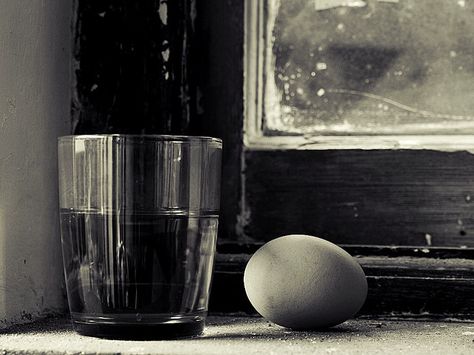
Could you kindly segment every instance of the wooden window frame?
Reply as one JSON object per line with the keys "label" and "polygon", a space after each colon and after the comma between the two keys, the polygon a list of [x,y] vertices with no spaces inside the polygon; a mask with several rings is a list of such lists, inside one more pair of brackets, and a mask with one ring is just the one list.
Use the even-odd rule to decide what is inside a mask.
{"label": "wooden window frame", "polygon": [[285,136],[265,135],[263,129],[262,119],[264,115],[264,99],[265,65],[270,59],[261,43],[266,43],[268,39],[266,33],[272,30],[264,23],[265,5],[267,0],[259,1],[245,0],[244,27],[244,79],[244,99],[245,103],[244,120],[245,133],[244,137],[244,148],[248,150],[273,150],[280,149],[315,150],[348,149],[425,149],[444,151],[457,151],[462,150],[474,152],[474,143],[473,136],[460,134],[450,135],[441,134],[425,135],[395,135],[391,134],[385,135],[363,135],[359,134],[353,135],[345,133],[340,135],[289,135]]}
{"label": "wooden window frame", "polygon": [[[474,138],[470,135],[446,135],[330,136],[273,137],[264,135],[261,128],[263,83],[255,78],[261,78],[265,58],[257,42],[264,40],[264,27],[255,15],[264,12],[263,1],[245,0],[244,4],[233,2],[228,6],[226,14],[233,20],[214,31],[218,33],[226,33],[236,47],[240,40],[244,48],[243,64],[234,62],[228,67],[234,79],[241,73],[243,79],[242,106],[242,116],[230,115],[228,122],[238,121],[245,135],[222,130],[217,134],[233,145],[231,151],[232,159],[224,163],[224,178],[231,182],[231,186],[223,186],[223,222],[216,263],[213,290],[211,300],[211,310],[223,312],[254,312],[246,298],[242,283],[242,276],[246,263],[254,251],[266,241],[279,235],[257,236],[264,233],[269,229],[255,224],[271,223],[274,219],[266,219],[262,212],[256,218],[264,218],[260,223],[253,220],[256,206],[265,206],[263,197],[266,193],[261,183],[254,182],[277,173],[279,164],[284,164],[301,155],[314,153],[321,155],[320,161],[339,159],[346,154],[359,163],[372,154],[384,157],[383,161],[419,155],[425,160],[447,162],[454,159],[453,168],[461,161],[469,162],[474,151]],[[335,240],[355,257],[365,270],[369,284],[369,297],[360,314],[374,316],[425,318],[451,318],[474,319],[473,297],[474,285],[474,250],[472,246],[434,246],[417,243],[413,245],[363,245],[341,243]],[[470,191],[458,191],[465,194],[466,203],[470,202]],[[239,29],[239,14],[244,20]],[[218,94],[213,101],[219,100],[224,94]],[[227,82],[228,88],[239,82]],[[255,193],[262,201],[255,203]],[[278,168],[272,169],[273,163],[264,164],[271,160]],[[226,92],[235,95],[235,89]],[[281,179],[287,179],[282,171]],[[280,159],[286,153],[288,157]]]}

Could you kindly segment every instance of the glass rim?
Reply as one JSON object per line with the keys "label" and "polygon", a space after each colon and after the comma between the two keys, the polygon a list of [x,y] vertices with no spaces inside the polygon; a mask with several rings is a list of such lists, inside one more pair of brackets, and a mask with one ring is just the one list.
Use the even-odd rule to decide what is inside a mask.
{"label": "glass rim", "polygon": [[215,143],[222,145],[222,139],[209,136],[178,135],[158,134],[81,134],[79,135],[66,135],[57,137],[59,143],[72,141],[79,140],[89,140],[109,138],[114,138],[118,140],[122,139],[127,140],[132,142],[137,141],[149,140],[152,141],[179,142],[206,143],[204,142]]}

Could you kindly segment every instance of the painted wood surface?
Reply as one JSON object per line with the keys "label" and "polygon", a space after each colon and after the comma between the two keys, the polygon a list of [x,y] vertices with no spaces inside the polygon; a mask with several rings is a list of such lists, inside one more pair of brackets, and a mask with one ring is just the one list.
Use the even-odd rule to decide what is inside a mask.
{"label": "painted wood surface", "polygon": [[250,217],[246,229],[246,234],[253,239],[266,241],[285,234],[299,233],[316,235],[340,244],[393,245],[474,247],[473,233],[474,155],[467,152],[447,152],[423,150],[329,150],[325,151],[247,151],[246,156],[245,206]]}
{"label": "painted wood surface", "polygon": [[[357,255],[356,259],[362,267],[367,277],[369,289],[366,303],[358,314],[383,317],[399,317],[441,319],[446,318],[473,319],[474,311],[473,305],[474,283],[474,260],[471,254],[469,259],[457,258],[455,254],[443,259],[412,256],[393,256],[397,254],[416,253],[416,251],[402,248],[392,248],[392,256]],[[247,252],[236,254],[219,253],[217,258],[210,304],[210,311],[214,312],[255,314],[256,312],[247,299],[243,284],[243,273],[250,256]],[[361,249],[344,248],[353,255]]]}
{"label": "painted wood surface", "polygon": [[196,78],[200,65],[196,52],[195,27],[196,8],[193,0],[169,1],[101,1],[81,0],[76,2],[76,11],[74,27],[74,56],[75,92],[72,111],[75,133],[189,133],[191,118],[197,113],[197,93]]}

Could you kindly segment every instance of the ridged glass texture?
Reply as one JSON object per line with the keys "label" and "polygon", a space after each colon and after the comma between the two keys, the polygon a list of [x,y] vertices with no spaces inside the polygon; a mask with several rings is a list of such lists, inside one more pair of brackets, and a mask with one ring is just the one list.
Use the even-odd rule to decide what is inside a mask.
{"label": "ridged glass texture", "polygon": [[77,331],[84,334],[111,337],[175,337],[199,334],[203,328],[207,310],[218,223],[222,143],[219,139],[207,137],[148,135],[85,135],[60,137],[58,142],[61,234],[65,276],[70,310]]}

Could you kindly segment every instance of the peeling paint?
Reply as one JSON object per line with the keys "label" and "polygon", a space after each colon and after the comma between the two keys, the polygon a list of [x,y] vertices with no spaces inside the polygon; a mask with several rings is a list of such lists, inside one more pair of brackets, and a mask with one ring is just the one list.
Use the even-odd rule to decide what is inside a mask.
{"label": "peeling paint", "polygon": [[[106,3],[92,2],[88,4],[75,0],[74,17],[72,23],[73,42],[72,81],[72,104],[73,130],[74,134],[89,133],[118,133],[116,132],[178,134],[190,133],[190,119],[195,113],[195,87],[199,76],[195,70],[199,64],[195,59],[198,50],[194,45],[193,19],[195,8],[194,0],[187,0],[181,3],[164,0],[121,4],[113,1]],[[106,11],[107,22],[97,16]],[[144,36],[136,28],[143,28],[148,35]],[[103,47],[106,41],[108,50],[104,52]],[[134,116],[134,123],[130,124],[130,116]],[[143,66],[131,65],[139,61]],[[138,87],[141,95],[135,95]],[[96,35],[103,32],[105,37]],[[122,23],[129,23],[125,28]],[[84,46],[90,50],[84,51]]]}
{"label": "peeling paint", "polygon": [[160,3],[159,10],[158,10],[161,21],[164,24],[162,25],[167,25],[168,21],[168,14],[167,1],[165,0],[161,0]]}
{"label": "peeling paint", "polygon": [[358,0],[314,0],[315,10],[317,11],[321,11],[339,7],[348,7],[359,8],[368,6],[366,1]]}
{"label": "peeling paint", "polygon": [[432,245],[432,237],[431,235],[427,233],[426,235],[425,233],[425,237],[426,243],[429,247],[430,246]]}
{"label": "peeling paint", "polygon": [[246,167],[245,154],[241,154],[241,170],[240,175],[241,189],[239,205],[239,209],[240,213],[237,215],[236,222],[235,230],[236,234],[240,239],[244,240],[248,239],[248,237],[245,230],[247,225],[249,225],[251,218],[251,212],[246,200],[246,173],[245,175]]}
{"label": "peeling paint", "polygon": [[162,57],[165,62],[167,62],[169,60],[170,50],[168,47],[167,49],[163,50],[162,53]]}

